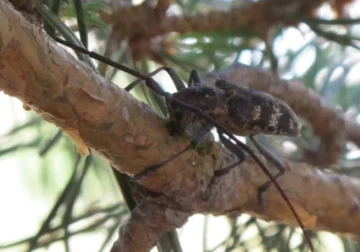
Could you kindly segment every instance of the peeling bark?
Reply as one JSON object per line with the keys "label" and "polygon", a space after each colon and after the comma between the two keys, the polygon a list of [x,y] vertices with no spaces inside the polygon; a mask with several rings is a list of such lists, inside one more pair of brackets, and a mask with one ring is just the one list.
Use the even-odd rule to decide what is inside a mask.
{"label": "peeling bark", "polygon": [[[42,31],[29,23],[5,1],[0,1],[0,90],[20,100],[46,120],[64,129],[73,132],[89,147],[95,150],[108,159],[119,171],[134,175],[151,165],[159,163],[181,150],[188,144],[187,140],[178,140],[168,135],[164,119],[160,118],[147,106],[141,103],[125,91],[94,73],[88,66],[76,60],[63,49],[57,45]],[[242,213],[248,213],[266,220],[271,220],[296,226],[295,219],[273,186],[265,194],[265,212],[260,213],[257,201],[257,188],[268,179],[249,157],[240,165],[225,176],[213,178],[214,171],[236,161],[234,155],[214,142],[210,152],[202,156],[195,151],[189,151],[150,176],[140,180],[139,184],[146,188],[159,193],[159,197],[145,197],[132,213],[130,219],[122,226],[119,239],[114,245],[112,252],[123,251],[148,251],[160,236],[164,232],[182,225],[188,217],[195,213],[236,216]],[[287,172],[279,179],[279,183],[295,206],[307,229],[326,230],[339,233],[360,234],[360,180],[312,168],[305,164],[285,162]]]}

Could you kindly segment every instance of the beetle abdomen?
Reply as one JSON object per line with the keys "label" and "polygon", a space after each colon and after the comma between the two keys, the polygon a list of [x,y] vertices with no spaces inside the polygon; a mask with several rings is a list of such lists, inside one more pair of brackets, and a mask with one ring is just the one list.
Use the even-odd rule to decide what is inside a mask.
{"label": "beetle abdomen", "polygon": [[225,82],[222,80],[216,82],[216,86],[219,88],[233,93],[232,98],[227,102],[228,118],[226,123],[229,130],[238,135],[261,134],[283,135],[296,136],[299,134],[299,127],[300,125],[296,115],[288,105],[283,101],[263,92],[240,87],[230,83]]}
{"label": "beetle abdomen", "polygon": [[229,115],[234,124],[238,126],[238,133],[234,128],[233,133],[237,134],[244,130],[248,130],[254,134],[258,133],[280,135],[284,135],[297,136],[299,133],[298,121],[293,115],[293,113],[289,113],[289,107],[283,103],[274,102],[270,100],[254,99],[256,97],[252,97],[249,99],[242,99],[237,97],[228,102],[228,111]]}

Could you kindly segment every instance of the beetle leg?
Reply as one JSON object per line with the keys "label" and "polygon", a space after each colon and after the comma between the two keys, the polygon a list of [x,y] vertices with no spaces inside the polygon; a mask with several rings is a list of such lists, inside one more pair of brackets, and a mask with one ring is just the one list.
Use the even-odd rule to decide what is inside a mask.
{"label": "beetle leg", "polygon": [[250,139],[255,146],[265,158],[271,162],[279,171],[280,174],[283,174],[285,171],[285,167],[282,161],[277,157],[270,152],[263,146],[254,138],[254,135],[250,135]]}
{"label": "beetle leg", "polygon": [[[130,91],[143,81],[145,80],[141,78],[139,78],[135,80],[126,86],[124,89],[129,92]],[[161,67],[157,69],[152,72],[151,72],[147,74],[149,78],[155,75],[161,71],[165,70],[166,67]]]}
{"label": "beetle leg", "polygon": [[232,164],[228,165],[228,166],[214,171],[214,175],[215,177],[219,177],[227,174],[234,168],[239,165],[243,162],[243,160],[239,160],[237,161]]}
{"label": "beetle leg", "polygon": [[[251,141],[253,142],[255,146],[265,158],[269,160],[273,165],[279,169],[279,171],[274,177],[275,180],[284,173],[285,169],[283,163],[276,157],[264,148],[261,144],[257,142],[253,136],[250,136]],[[224,145],[224,146],[238,157],[241,162],[245,160],[245,155],[237,145],[232,143],[231,141],[224,137],[222,133],[218,131],[220,140]],[[263,212],[265,207],[264,200],[264,192],[266,192],[272,182],[273,181],[268,181],[262,185],[258,189],[258,202],[260,207],[260,211]],[[215,174],[215,176],[220,176],[225,174],[237,165],[233,164],[228,167],[218,170]]]}
{"label": "beetle leg", "polygon": [[[193,116],[189,114],[183,118],[183,122],[177,122],[177,120],[175,120],[174,112],[173,111],[169,111],[170,118],[171,122],[169,124],[170,134],[173,135],[178,134],[176,135],[180,135],[186,130],[182,128],[182,125],[188,125],[193,120]],[[178,91],[182,90],[186,88],[183,83],[179,76],[174,70],[170,68],[165,69],[174,83]],[[197,86],[200,85],[201,80],[199,74],[196,70],[192,70],[190,73],[189,77],[189,81],[188,83],[189,87],[193,85]],[[171,99],[167,98],[169,99],[166,99],[166,104],[168,108],[170,107]],[[199,139],[205,137],[200,135],[198,140],[194,140],[200,143],[202,141]]]}
{"label": "beetle leg", "polygon": [[196,86],[200,85],[201,81],[200,77],[198,72],[195,69],[191,71],[189,76],[189,80],[188,84],[190,88],[192,85]]}
{"label": "beetle leg", "polygon": [[[181,79],[177,73],[172,68],[168,67],[161,67],[147,74],[147,78],[150,78],[155,75],[161,71],[166,71],[174,83],[178,91],[185,89],[186,87]],[[125,87],[125,90],[128,91],[132,90],[134,87],[143,81],[144,81],[144,78],[138,78]]]}
{"label": "beetle leg", "polygon": [[[158,164],[150,166],[134,176],[134,179],[137,180],[149,175],[153,173],[163,166],[169,163],[180,156],[187,151],[191,149],[195,149],[205,138],[206,134],[207,135],[207,132],[198,136],[194,139],[193,139],[189,145],[168,159]],[[234,167],[238,164],[233,164],[231,168],[229,167],[224,168],[219,170],[220,174],[220,175],[224,175]],[[243,161],[242,159],[240,163]]]}
{"label": "beetle leg", "polygon": [[168,159],[158,164],[147,167],[146,169],[141,172],[137,174],[133,177],[136,180],[138,180],[155,172],[160,168],[165,165],[169,163],[178,157],[182,154],[191,149],[194,148],[194,144],[196,147],[196,144],[193,140],[189,145],[179,152],[174,155]]}
{"label": "beetle leg", "polygon": [[[284,174],[285,170],[284,164],[281,161],[281,160],[271,153],[258,142],[254,137],[254,135],[250,135],[250,137],[249,137],[251,141],[264,157],[278,169],[279,171],[275,176],[274,174],[274,179],[276,179],[280,177],[280,176]],[[258,188],[258,198],[262,213],[264,210],[264,192],[266,192],[272,182],[268,181]]]}
{"label": "beetle leg", "polygon": [[[171,68],[167,67],[162,67],[149,74],[149,78],[145,80],[147,86],[152,90],[159,95],[165,96],[166,104],[168,108],[173,100],[172,95],[162,90],[159,84],[154,80],[150,76],[154,75],[160,71],[163,70],[167,72],[178,90],[181,90],[186,88],[184,84],[177,73]],[[182,154],[191,149],[196,148],[197,145],[202,142],[207,134],[207,132],[204,132],[191,141],[191,143],[181,151],[176,154],[168,159],[160,163],[146,168],[146,169],[134,176],[134,179],[139,179],[145,176],[149,175],[153,173],[163,166],[167,164],[178,157]],[[170,121],[168,125],[171,134],[178,134],[184,131],[179,124],[179,122],[176,122],[175,118],[171,111],[169,111],[170,117]],[[193,70],[190,75],[190,83],[195,85],[200,83],[200,78],[196,70]],[[127,86],[132,88],[142,80],[137,80]],[[185,120],[192,120],[192,118],[185,118]]]}
{"label": "beetle leg", "polygon": [[219,138],[221,142],[224,146],[238,157],[238,161],[232,164],[227,167],[216,170],[214,174],[216,176],[222,176],[228,173],[229,172],[238,165],[240,164],[245,160],[245,156],[241,149],[236,145],[232,143],[229,139],[225,138],[223,134],[220,132],[218,132]]}

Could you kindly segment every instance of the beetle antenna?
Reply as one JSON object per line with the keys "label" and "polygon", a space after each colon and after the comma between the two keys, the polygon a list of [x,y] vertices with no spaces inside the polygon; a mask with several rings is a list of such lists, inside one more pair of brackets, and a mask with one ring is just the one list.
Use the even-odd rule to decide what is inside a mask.
{"label": "beetle antenna", "polygon": [[231,133],[214,119],[210,116],[206,114],[200,109],[175,98],[171,98],[179,105],[185,108],[190,111],[200,115],[207,120],[218,129],[218,131],[225,133],[228,137],[236,143],[238,147],[242,149],[247,152],[258,165],[275,186],[281,196],[287,204],[302,230],[305,238],[309,246],[311,251],[315,251],[314,250],[312,243],[306,232],[305,227],[295,209],[289,199],[284,192],[278,183],[271,174],[263,163],[251,149],[245,144],[240,141]]}
{"label": "beetle antenna", "polygon": [[[168,93],[159,91],[159,86],[154,84],[157,83],[150,77],[151,75],[144,74],[124,65],[118,63],[96,53],[88,50],[82,47],[74,45],[68,42],[57,37],[53,37],[55,41],[66,46],[71,48],[77,51],[88,55],[93,58],[125,72],[138,78],[146,81],[146,85],[151,89],[155,88],[157,94],[165,96],[174,102],[178,105],[196,114],[201,116],[208,121],[221,132],[227,135],[230,139],[234,141],[238,147],[248,153],[251,157],[258,165],[265,174],[271,181],[275,186],[281,196],[287,204],[302,230],[305,238],[309,246],[311,251],[315,251],[314,250],[312,243],[306,232],[305,228],[300,218],[292,204],[278,183],[263,163],[251,149],[246,145],[237,139],[234,135],[221,125],[213,118],[206,114],[200,109],[178,99],[173,97]],[[132,86],[134,86],[140,82],[136,81],[135,80],[136,84]],[[164,69],[169,71],[169,68]],[[181,154],[185,152],[182,150]],[[157,70],[153,72],[157,72]]]}

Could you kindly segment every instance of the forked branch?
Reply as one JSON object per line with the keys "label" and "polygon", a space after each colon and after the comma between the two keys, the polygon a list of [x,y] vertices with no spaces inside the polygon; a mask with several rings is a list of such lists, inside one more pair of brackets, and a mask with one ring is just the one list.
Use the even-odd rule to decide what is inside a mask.
{"label": "forked branch", "polygon": [[[164,119],[159,118],[152,110],[115,85],[97,75],[86,65],[76,60],[38,28],[31,25],[5,1],[0,1],[0,90],[22,101],[46,120],[66,130],[81,139],[86,145],[102,154],[120,171],[134,175],[151,165],[159,163],[181,150],[189,143],[186,139],[178,140],[168,135]],[[252,160],[248,159],[237,168],[232,170],[229,174],[213,179],[214,171],[236,161],[234,155],[214,142],[205,155],[201,155],[194,151],[189,151],[150,176],[139,181],[141,185],[160,194],[162,196],[146,198],[133,213],[127,224],[122,227],[121,236],[113,250],[123,247],[125,251],[147,251],[163,232],[182,225],[191,214],[198,213],[205,213],[235,215],[245,212],[266,219],[296,225],[294,218],[275,189],[271,186],[265,197],[265,212],[260,215],[257,200],[257,188],[267,180]],[[295,206],[307,228],[354,234],[360,233],[359,221],[360,181],[347,177],[313,169],[304,164],[286,163],[286,171],[279,183]]]}

